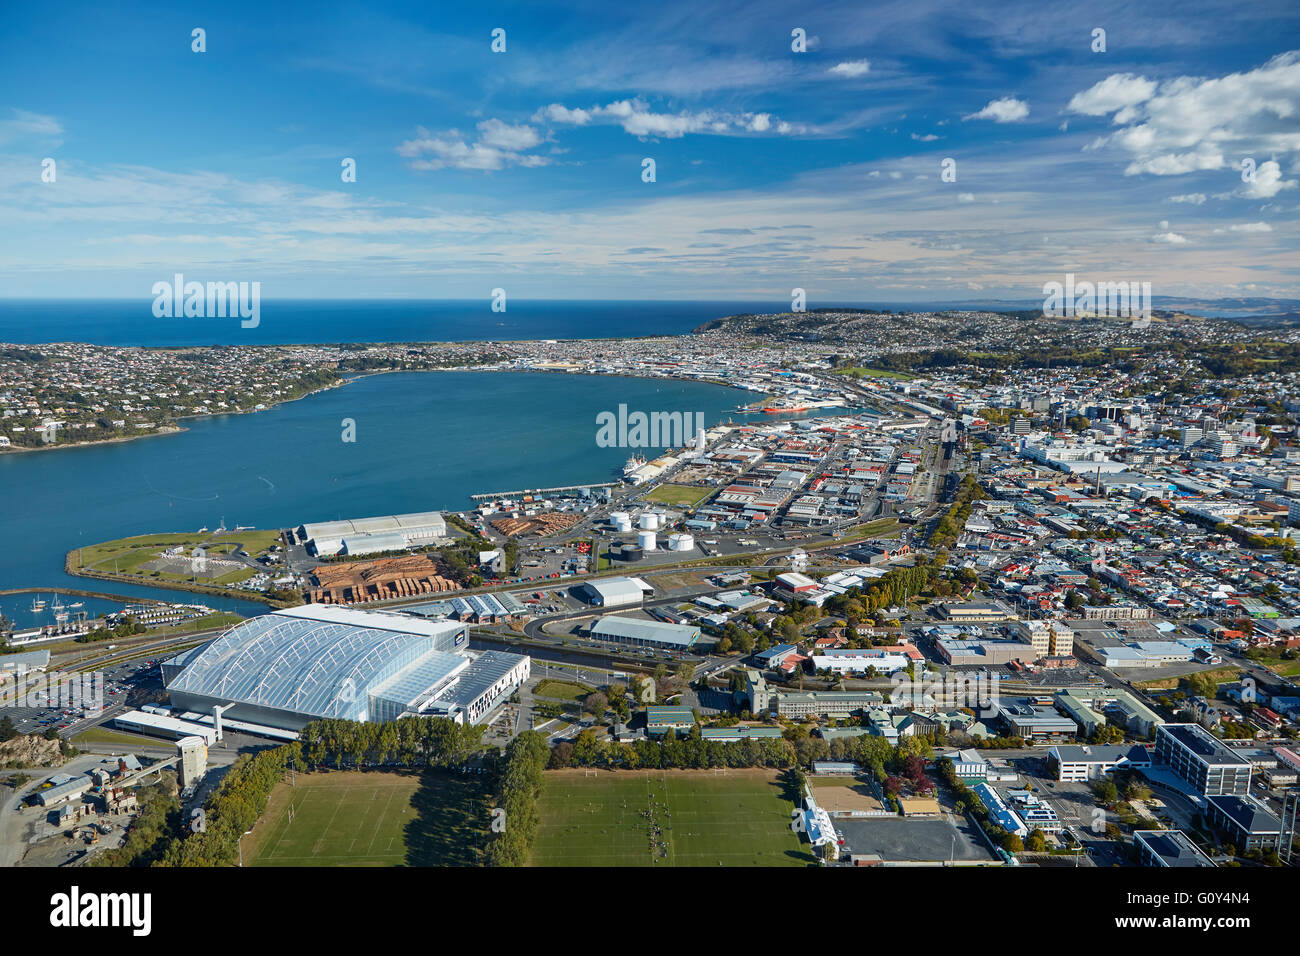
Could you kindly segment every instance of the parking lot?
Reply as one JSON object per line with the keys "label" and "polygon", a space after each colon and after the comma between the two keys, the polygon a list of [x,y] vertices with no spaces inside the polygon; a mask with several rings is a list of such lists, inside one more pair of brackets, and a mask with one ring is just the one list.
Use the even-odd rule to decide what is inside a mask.
{"label": "parking lot", "polygon": [[[73,688],[61,703],[59,697],[50,695],[46,677],[52,680],[57,676],[52,670],[49,674],[27,674],[28,688],[23,701],[7,702],[0,710],[0,716],[8,716],[21,734],[40,734],[54,728],[66,737],[90,725],[106,710],[119,706],[135,706],[159,699],[164,695],[156,659],[114,665],[101,671],[103,696],[101,701],[82,701],[82,678],[77,675]],[[36,684],[31,683],[32,678],[40,678]],[[69,682],[74,679],[63,674]]]}
{"label": "parking lot", "polygon": [[998,860],[972,825],[966,819],[946,816],[933,818],[911,819],[894,816],[856,819],[835,819],[834,824],[846,843],[840,848],[842,853],[877,855],[885,862],[925,862],[986,863]]}

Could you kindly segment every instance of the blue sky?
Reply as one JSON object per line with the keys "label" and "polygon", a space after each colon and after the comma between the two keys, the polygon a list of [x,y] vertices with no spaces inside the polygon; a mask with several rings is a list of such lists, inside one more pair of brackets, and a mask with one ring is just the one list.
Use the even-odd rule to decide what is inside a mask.
{"label": "blue sky", "polygon": [[[1065,275],[1151,281],[1155,295],[1299,296],[1300,10],[1294,3],[846,3],[464,4],[232,3],[209,4],[6,7],[0,45],[0,295],[147,297],[152,283],[182,271],[189,280],[260,280],[263,297],[485,297],[497,286],[520,298],[784,298],[797,285],[810,303],[1040,297],[1041,285]],[[357,182],[340,181],[341,160],[356,159]],[[206,53],[191,51],[193,28],[206,30]],[[493,29],[506,30],[506,52],[491,52]],[[807,52],[791,51],[793,29],[806,31]],[[941,181],[942,160],[955,160],[956,182]],[[1094,29],[1106,30],[1106,52],[1092,52]],[[642,182],[643,159],[655,160],[656,182]],[[42,182],[43,159],[55,160],[55,182]],[[1253,181],[1242,180],[1241,160],[1254,161]]]}

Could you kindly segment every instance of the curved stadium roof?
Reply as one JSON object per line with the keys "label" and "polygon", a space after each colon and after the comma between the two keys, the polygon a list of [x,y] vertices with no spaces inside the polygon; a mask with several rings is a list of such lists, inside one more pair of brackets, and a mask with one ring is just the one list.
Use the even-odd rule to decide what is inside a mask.
{"label": "curved stadium roof", "polygon": [[343,621],[271,613],[239,623],[197,654],[167,689],[319,717],[365,719],[369,691],[435,650],[433,636],[359,625]]}

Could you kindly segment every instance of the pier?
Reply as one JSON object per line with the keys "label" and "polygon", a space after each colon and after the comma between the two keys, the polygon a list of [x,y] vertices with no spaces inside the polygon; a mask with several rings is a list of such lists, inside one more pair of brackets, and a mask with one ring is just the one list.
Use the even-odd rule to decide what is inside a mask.
{"label": "pier", "polygon": [[469,495],[472,501],[487,500],[563,492],[568,491],[578,491],[586,489],[606,489],[614,487],[621,483],[617,481],[608,481],[600,483],[563,486],[550,488],[530,489]]}

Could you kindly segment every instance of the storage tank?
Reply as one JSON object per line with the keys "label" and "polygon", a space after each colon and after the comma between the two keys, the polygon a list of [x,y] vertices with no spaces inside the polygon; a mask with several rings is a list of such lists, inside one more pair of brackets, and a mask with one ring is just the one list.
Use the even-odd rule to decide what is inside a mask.
{"label": "storage tank", "polygon": [[632,527],[631,516],[625,512],[613,512],[610,516],[610,520],[614,530],[623,532],[630,531]]}
{"label": "storage tank", "polygon": [[695,545],[693,535],[686,533],[677,533],[669,536],[668,543],[670,551],[689,551],[694,549]]}
{"label": "storage tank", "polygon": [[637,542],[639,547],[644,551],[648,552],[657,550],[657,537],[655,531],[645,530],[638,531]]}
{"label": "storage tank", "polygon": [[658,514],[651,512],[645,512],[640,515],[638,525],[640,529],[647,530],[657,530],[660,526],[660,518]]}
{"label": "storage tank", "polygon": [[642,549],[637,545],[624,545],[614,554],[618,559],[627,562],[633,562],[642,560],[644,554]]}

